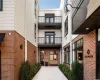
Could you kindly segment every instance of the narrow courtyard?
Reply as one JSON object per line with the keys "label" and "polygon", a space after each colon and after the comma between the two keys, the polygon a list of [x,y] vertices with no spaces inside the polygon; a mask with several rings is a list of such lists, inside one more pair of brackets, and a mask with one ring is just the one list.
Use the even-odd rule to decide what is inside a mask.
{"label": "narrow courtyard", "polygon": [[45,66],[41,67],[40,71],[39,71],[33,79],[34,80],[68,80],[59,69],[57,66],[52,66],[44,67]]}

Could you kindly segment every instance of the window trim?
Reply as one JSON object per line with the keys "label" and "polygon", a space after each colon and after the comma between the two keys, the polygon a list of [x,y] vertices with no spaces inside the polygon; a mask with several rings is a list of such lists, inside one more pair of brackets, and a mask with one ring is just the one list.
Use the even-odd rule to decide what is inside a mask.
{"label": "window trim", "polygon": [[[82,49],[82,53],[83,51],[83,42],[84,42],[83,38],[80,38],[80,39],[76,41],[73,43],[74,47],[74,50],[72,47],[72,52],[75,52],[74,53],[71,54],[73,55],[75,53],[76,57],[75,56],[75,60],[78,60],[77,54],[78,56],[77,50]],[[80,41],[82,40],[82,45],[77,47],[77,42]],[[83,59],[84,59],[84,58],[83,57]],[[83,60],[82,59],[82,61],[83,61]]]}
{"label": "window trim", "polygon": [[65,38],[68,34],[68,15],[65,21],[64,33]]}
{"label": "window trim", "polygon": [[[63,60],[67,60],[65,62],[66,64],[70,64],[70,45],[66,47],[66,51],[63,53],[66,55],[66,59]],[[65,48],[64,47],[64,49],[65,49]]]}

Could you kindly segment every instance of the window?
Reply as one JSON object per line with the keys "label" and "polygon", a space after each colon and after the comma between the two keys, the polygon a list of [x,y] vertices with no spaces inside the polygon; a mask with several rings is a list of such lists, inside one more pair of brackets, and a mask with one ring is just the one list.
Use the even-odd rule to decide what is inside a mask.
{"label": "window", "polygon": [[64,0],[65,5],[64,3],[64,10],[66,14],[68,12],[67,8],[68,0]]}
{"label": "window", "polygon": [[0,11],[4,10],[3,9],[3,0],[0,0]]}
{"label": "window", "polygon": [[83,60],[83,39],[84,38],[80,39],[77,41],[73,43],[73,55],[74,57],[73,56],[74,60],[75,60],[79,61],[79,62]]}
{"label": "window", "polygon": [[65,38],[68,33],[68,16],[65,22],[65,30],[64,28],[65,32],[64,30],[65,34]]}
{"label": "window", "polygon": [[58,55],[56,51],[50,51],[50,60],[57,60],[57,55]]}
{"label": "window", "polygon": [[45,32],[45,37],[46,39],[45,40],[46,44],[54,44],[55,42],[55,33],[53,32]]}
{"label": "window", "polygon": [[36,14],[37,5],[37,1],[35,0],[34,8],[35,10],[35,18],[37,15],[36,16],[37,12]]}
{"label": "window", "polygon": [[34,26],[34,37],[36,41],[36,23]]}
{"label": "window", "polygon": [[64,49],[65,56],[64,60],[66,61],[63,62],[70,64],[70,46],[68,46],[68,47]]}
{"label": "window", "polygon": [[54,23],[54,18],[55,20],[54,15],[55,14],[45,14],[45,22],[48,23]]}

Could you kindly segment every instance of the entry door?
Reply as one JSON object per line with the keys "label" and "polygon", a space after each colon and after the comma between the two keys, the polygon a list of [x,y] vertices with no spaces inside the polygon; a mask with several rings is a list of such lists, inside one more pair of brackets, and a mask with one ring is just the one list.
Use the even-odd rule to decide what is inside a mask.
{"label": "entry door", "polygon": [[96,55],[97,61],[96,59],[97,62],[96,64],[97,68],[96,66],[97,70],[96,68],[97,74],[97,79],[100,79],[100,42],[98,42],[97,49],[97,57]]}
{"label": "entry door", "polygon": [[55,42],[55,33],[53,32],[47,32],[45,33],[46,39],[45,38],[46,41],[45,40],[46,43],[47,44],[54,44]]}
{"label": "entry door", "polygon": [[97,35],[97,41],[96,39],[97,43],[97,47],[96,50],[97,48],[96,52],[97,50],[96,55],[96,78],[99,79],[100,79],[100,27],[97,31],[96,37]]}
{"label": "entry door", "polygon": [[1,49],[0,51],[0,80],[1,80]]}

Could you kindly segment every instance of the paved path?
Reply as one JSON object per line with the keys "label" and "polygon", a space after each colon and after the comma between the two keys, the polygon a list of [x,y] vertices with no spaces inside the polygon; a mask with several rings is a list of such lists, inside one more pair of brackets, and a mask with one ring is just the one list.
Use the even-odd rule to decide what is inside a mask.
{"label": "paved path", "polygon": [[66,78],[63,74],[59,69],[58,67],[54,66],[49,66],[47,67],[41,67],[40,71],[39,71],[35,77],[34,76],[33,80],[69,80],[67,79]]}

